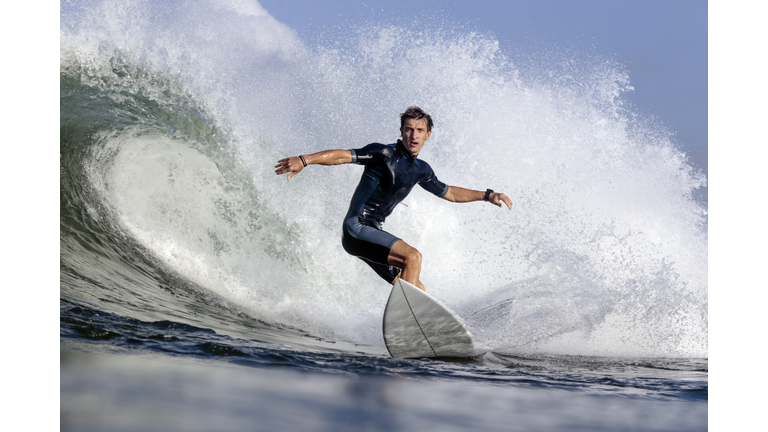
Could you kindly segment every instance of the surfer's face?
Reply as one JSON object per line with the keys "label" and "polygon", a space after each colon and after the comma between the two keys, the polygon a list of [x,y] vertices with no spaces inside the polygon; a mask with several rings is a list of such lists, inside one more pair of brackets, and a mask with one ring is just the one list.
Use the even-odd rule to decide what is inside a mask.
{"label": "surfer's face", "polygon": [[414,156],[418,155],[425,142],[431,136],[431,131],[427,131],[427,119],[421,119],[417,120],[415,119],[407,118],[400,130],[401,131],[402,141],[405,146]]}

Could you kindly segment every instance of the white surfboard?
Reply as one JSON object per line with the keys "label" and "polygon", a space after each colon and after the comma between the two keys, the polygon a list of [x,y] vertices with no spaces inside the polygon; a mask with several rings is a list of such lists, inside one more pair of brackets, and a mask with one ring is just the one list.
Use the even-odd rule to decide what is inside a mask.
{"label": "white surfboard", "polygon": [[385,344],[391,356],[397,358],[472,357],[475,351],[471,334],[466,328],[462,320],[439,301],[410,283],[397,279],[394,285],[385,309],[383,321],[383,329]]}

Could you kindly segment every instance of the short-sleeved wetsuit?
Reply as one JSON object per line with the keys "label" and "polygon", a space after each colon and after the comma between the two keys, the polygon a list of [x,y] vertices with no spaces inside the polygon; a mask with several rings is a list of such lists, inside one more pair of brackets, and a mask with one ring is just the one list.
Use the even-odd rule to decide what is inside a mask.
{"label": "short-sleeved wetsuit", "polygon": [[381,229],[386,217],[392,213],[396,205],[406,198],[416,184],[439,197],[443,197],[448,191],[448,185],[439,181],[428,163],[418,159],[407,150],[401,140],[394,144],[370,144],[360,149],[351,150],[352,162],[366,167],[351,200],[349,211],[344,219],[342,245],[349,254],[359,257],[370,266],[377,274],[391,284],[401,270],[387,264],[387,259],[392,246],[400,239]]}

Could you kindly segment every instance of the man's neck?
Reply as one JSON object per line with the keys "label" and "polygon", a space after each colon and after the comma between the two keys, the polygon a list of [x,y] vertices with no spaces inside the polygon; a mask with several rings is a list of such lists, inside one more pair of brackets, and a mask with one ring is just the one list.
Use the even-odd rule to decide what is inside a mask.
{"label": "man's neck", "polygon": [[397,141],[397,145],[400,146],[402,151],[407,155],[414,159],[418,156],[413,154],[412,154],[405,145],[400,138]]}

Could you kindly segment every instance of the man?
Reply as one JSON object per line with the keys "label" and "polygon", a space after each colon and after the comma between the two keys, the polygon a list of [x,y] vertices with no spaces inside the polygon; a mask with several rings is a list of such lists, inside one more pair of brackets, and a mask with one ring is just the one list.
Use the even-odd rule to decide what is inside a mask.
{"label": "man", "polygon": [[401,116],[401,140],[388,145],[374,143],[356,150],[327,150],[308,155],[281,159],[275,167],[277,175],[288,173],[288,181],[309,164],[334,165],[354,163],[366,166],[363,175],[351,200],[350,207],[344,221],[342,244],[347,252],[362,259],[380,276],[393,285],[398,276],[425,291],[419,278],[422,260],[421,252],[381,228],[384,220],[409,193],[416,184],[437,196],[456,203],[485,200],[501,207],[503,202],[511,211],[512,201],[504,194],[488,190],[484,192],[447,185],[439,181],[430,166],[424,161],[416,158],[431,133],[433,123],[431,117],[418,107],[409,107]]}

